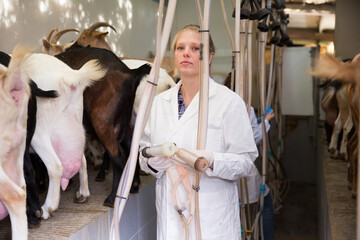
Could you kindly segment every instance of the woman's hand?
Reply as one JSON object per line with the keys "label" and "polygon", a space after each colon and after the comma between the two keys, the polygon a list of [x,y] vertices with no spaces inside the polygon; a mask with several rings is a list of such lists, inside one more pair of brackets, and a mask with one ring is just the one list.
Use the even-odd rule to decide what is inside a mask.
{"label": "woman's hand", "polygon": [[265,120],[270,121],[274,116],[274,111],[272,110],[265,116]]}
{"label": "woman's hand", "polygon": [[165,157],[151,157],[147,160],[147,164],[153,168],[154,169],[158,171],[165,171],[174,164],[171,158]]}

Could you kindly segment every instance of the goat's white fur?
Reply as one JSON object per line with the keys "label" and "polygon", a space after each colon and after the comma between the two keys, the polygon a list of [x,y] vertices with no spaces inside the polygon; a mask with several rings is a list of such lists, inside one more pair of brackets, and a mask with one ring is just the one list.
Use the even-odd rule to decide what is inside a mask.
{"label": "goat's white fur", "polygon": [[28,83],[29,79],[22,71],[22,66],[27,57],[29,56],[30,50],[23,47],[16,47],[13,52],[13,59],[10,61],[9,68],[1,67],[0,74],[0,78],[2,78],[0,98],[0,110],[2,114],[0,125],[0,202],[0,210],[5,205],[10,217],[12,228],[12,240],[18,240],[27,239],[26,195],[26,189],[23,168],[23,158],[26,141],[26,133],[27,107],[30,94],[30,88]]}
{"label": "goat's white fur", "polygon": [[[348,137],[347,137],[351,130],[353,126],[352,116],[350,107],[347,98],[347,90],[348,84],[343,84],[341,88],[336,92],[336,96],[339,108],[339,113],[337,118],[335,121],[330,143],[329,146],[329,150],[332,155],[332,157],[337,158],[340,153],[340,158],[348,159],[347,148]],[[339,135],[343,129],[343,135],[340,148],[339,154],[337,148]]]}
{"label": "goat's white fur", "polygon": [[42,207],[43,213],[43,219],[47,219],[58,207],[60,198],[60,184],[64,191],[67,185],[68,180],[74,173],[62,179],[64,163],[73,164],[71,160],[76,159],[81,162],[81,166],[76,165],[75,169],[80,166],[80,188],[76,196],[90,197],[88,186],[86,163],[83,151],[85,142],[85,132],[82,124],[83,106],[83,92],[85,88],[101,78],[106,74],[106,70],[101,67],[96,60],[92,60],[83,65],[82,69],[76,70],[72,69],[55,57],[44,54],[32,54],[28,59],[24,69],[30,78],[43,90],[55,90],[59,92],[59,97],[54,99],[37,99],[37,126],[31,144],[34,149],[43,161],[47,168],[49,176],[49,182],[48,193],[45,202]]}
{"label": "goat's white fur", "polygon": [[[168,74],[166,70],[162,68],[160,68],[158,81],[157,84],[155,95],[156,95],[170,88],[171,87],[175,86],[175,83],[172,77]],[[146,75],[141,81],[138,87],[137,87],[133,110],[136,115],[141,99],[142,95],[145,89],[149,75]],[[153,66],[153,63],[141,60],[129,59],[125,59],[127,60],[122,60],[130,69],[134,69],[146,64]]]}

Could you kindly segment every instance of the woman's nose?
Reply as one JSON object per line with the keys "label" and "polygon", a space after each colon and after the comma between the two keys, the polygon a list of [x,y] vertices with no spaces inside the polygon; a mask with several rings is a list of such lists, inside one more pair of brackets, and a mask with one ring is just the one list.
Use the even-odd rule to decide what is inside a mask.
{"label": "woman's nose", "polygon": [[185,57],[189,57],[190,55],[189,49],[187,48],[185,48],[183,52],[183,54]]}

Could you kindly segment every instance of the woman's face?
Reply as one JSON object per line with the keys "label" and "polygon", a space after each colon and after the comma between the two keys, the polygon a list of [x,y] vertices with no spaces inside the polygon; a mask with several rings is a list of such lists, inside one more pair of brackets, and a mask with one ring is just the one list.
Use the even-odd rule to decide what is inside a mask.
{"label": "woman's face", "polygon": [[175,65],[178,71],[182,77],[197,77],[199,74],[199,67],[200,45],[200,33],[189,30],[187,30],[179,34],[174,53]]}

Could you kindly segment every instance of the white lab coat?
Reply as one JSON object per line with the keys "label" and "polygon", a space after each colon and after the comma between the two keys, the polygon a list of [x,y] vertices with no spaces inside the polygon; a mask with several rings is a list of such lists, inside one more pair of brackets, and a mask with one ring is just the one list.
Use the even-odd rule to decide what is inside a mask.
{"label": "white lab coat", "polygon": [[[262,139],[262,124],[257,122],[257,118],[253,107],[251,107],[251,113],[250,118],[251,126],[253,130],[254,137],[256,145],[258,145]],[[270,128],[270,124],[269,124],[268,120],[265,119],[265,126],[266,132],[268,132]]]}
{"label": "white lab coat", "polygon": [[[237,181],[248,174],[258,154],[245,105],[242,99],[236,94],[224,86],[216,83],[210,78],[209,89],[209,116],[206,149],[213,152],[214,158],[214,165],[213,170],[207,169],[205,173],[201,174],[199,197],[202,240],[239,240],[241,235],[237,185]],[[178,90],[180,86],[181,80],[176,86],[156,96],[153,103],[150,116],[145,129],[144,136],[139,147],[159,145],[165,142],[174,142],[179,147],[196,150],[198,118],[199,96],[198,92],[179,121],[178,118]],[[152,174],[157,178],[156,185],[157,233],[157,240],[172,240],[183,239],[183,230],[178,214],[175,210],[172,202],[171,191],[172,187],[170,179],[166,171],[153,172],[147,165],[147,160],[140,155],[140,165],[143,170]],[[190,239],[197,239],[194,235],[195,221],[193,220],[190,225]],[[185,192],[183,188],[178,188],[181,196],[185,198]],[[192,185],[194,181],[194,173],[190,173],[189,175]],[[189,212],[185,211],[186,217]]]}
{"label": "white lab coat", "polygon": [[[258,201],[260,194],[260,188],[262,185],[262,179],[257,168],[254,164],[250,172],[246,178],[247,179],[247,183],[249,198],[249,203],[254,203]],[[251,107],[251,113],[250,118],[251,126],[252,128],[255,141],[256,144],[259,144],[262,139],[262,124],[257,122],[257,118],[253,107]],[[265,127],[267,132],[268,132],[270,128],[270,124],[266,119],[265,122]],[[265,189],[264,196],[265,196],[269,193],[269,189],[267,185],[265,185]],[[246,198],[244,203],[248,203]]]}

